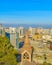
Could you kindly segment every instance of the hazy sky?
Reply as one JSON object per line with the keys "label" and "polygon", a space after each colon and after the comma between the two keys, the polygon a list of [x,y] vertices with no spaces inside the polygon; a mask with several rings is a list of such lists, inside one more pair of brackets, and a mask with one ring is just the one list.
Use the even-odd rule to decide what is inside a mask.
{"label": "hazy sky", "polygon": [[8,23],[19,24],[23,23],[22,24],[24,23],[25,24],[52,24],[52,0],[0,0],[0,23]]}

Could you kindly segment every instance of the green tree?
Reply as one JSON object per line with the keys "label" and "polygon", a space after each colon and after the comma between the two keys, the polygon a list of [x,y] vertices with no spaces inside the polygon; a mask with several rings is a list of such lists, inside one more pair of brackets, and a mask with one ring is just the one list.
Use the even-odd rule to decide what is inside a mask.
{"label": "green tree", "polygon": [[51,63],[43,62],[44,63],[39,65],[52,65]]}
{"label": "green tree", "polygon": [[13,46],[9,43],[9,39],[5,36],[5,37],[0,36],[0,65],[17,65],[15,54],[17,54],[17,50],[14,50]]}

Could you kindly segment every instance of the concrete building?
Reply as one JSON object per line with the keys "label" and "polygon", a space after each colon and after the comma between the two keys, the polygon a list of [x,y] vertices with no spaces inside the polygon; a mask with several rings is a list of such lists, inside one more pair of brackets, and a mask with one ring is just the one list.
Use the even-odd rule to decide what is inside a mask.
{"label": "concrete building", "polygon": [[34,35],[36,31],[36,28],[29,27],[28,32],[29,30],[29,35],[31,38],[33,34]]}
{"label": "concrete building", "polygon": [[22,65],[24,64],[22,63],[26,61],[31,62],[32,60],[32,56],[31,58],[32,54],[32,49],[30,45],[27,33],[26,33],[24,41],[24,44],[22,48],[21,49],[21,61]]}
{"label": "concrete building", "polygon": [[19,36],[20,35],[16,32],[16,28],[12,27],[10,27],[6,29],[6,35],[9,39],[12,46],[14,46],[14,48],[19,48],[18,40]]}
{"label": "concrete building", "polygon": [[17,31],[19,34],[19,38],[25,37],[24,36],[24,28],[23,27],[19,27],[18,26]]}
{"label": "concrete building", "polygon": [[9,33],[16,33],[16,28],[12,27],[9,27]]}
{"label": "concrete building", "polygon": [[12,47],[13,45],[15,49],[16,47],[16,34],[14,33],[10,33],[10,42],[12,45]]}
{"label": "concrete building", "polygon": [[12,33],[16,33],[16,28],[14,27],[7,27],[9,28],[5,28],[5,32]]}
{"label": "concrete building", "polygon": [[43,28],[39,27],[41,28],[36,28],[36,33],[42,34],[43,30]]}
{"label": "concrete building", "polygon": [[52,28],[48,29],[50,30],[50,35],[52,35]]}
{"label": "concrete building", "polygon": [[2,25],[1,23],[0,26],[0,36],[5,36],[5,31],[3,26]]}
{"label": "concrete building", "polygon": [[29,30],[29,37],[32,37],[32,27],[29,27],[28,32]]}
{"label": "concrete building", "polygon": [[32,36],[32,40],[41,41],[42,39],[42,35],[38,33],[36,33]]}
{"label": "concrete building", "polygon": [[50,35],[42,35],[42,39],[47,41],[51,41],[52,40],[52,36]]}
{"label": "concrete building", "polygon": [[43,34],[43,30],[45,29],[41,28],[35,28],[29,27],[29,29],[28,29],[30,33],[29,34],[30,36],[35,35],[35,33]]}
{"label": "concrete building", "polygon": [[28,32],[26,32],[24,40],[24,44],[22,48],[20,49],[21,51],[21,65],[39,65],[39,64],[32,60],[33,55],[32,50],[32,46],[31,48],[30,42],[28,36],[29,35]]}
{"label": "concrete building", "polygon": [[10,33],[6,32],[6,35],[9,39],[12,46],[16,49],[20,48],[19,47],[18,38],[19,38],[19,34],[17,33]]}
{"label": "concrete building", "polygon": [[5,28],[5,32],[8,32],[9,34],[9,28]]}
{"label": "concrete building", "polygon": [[43,34],[47,34],[45,35],[49,34],[50,34],[50,33],[49,29],[43,29],[42,35]]}

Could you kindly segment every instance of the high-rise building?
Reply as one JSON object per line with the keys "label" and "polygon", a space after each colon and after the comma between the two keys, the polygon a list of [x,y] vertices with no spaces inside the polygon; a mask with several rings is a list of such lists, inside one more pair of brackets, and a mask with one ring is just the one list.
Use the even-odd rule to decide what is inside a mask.
{"label": "high-rise building", "polygon": [[19,27],[18,26],[17,31],[19,34],[19,38],[25,37],[24,36],[24,28],[23,27]]}
{"label": "high-rise building", "polygon": [[0,26],[0,36],[4,36],[5,35],[5,31],[1,23]]}
{"label": "high-rise building", "polygon": [[18,48],[19,48],[18,40],[19,36],[20,35],[16,32],[16,28],[11,27],[7,29],[6,34],[6,35],[9,39],[12,46],[17,49]]}

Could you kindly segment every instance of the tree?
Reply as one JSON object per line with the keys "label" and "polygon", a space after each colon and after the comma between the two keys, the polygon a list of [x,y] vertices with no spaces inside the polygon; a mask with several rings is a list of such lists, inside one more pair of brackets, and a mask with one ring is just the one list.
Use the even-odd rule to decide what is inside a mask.
{"label": "tree", "polygon": [[47,58],[45,53],[44,55],[44,62],[46,63]]}
{"label": "tree", "polygon": [[9,39],[5,36],[5,37],[0,36],[0,65],[17,65],[15,54],[17,54],[17,50],[14,50],[13,46],[9,43]]}
{"label": "tree", "polygon": [[44,63],[39,65],[52,65],[51,63],[43,62]]}

